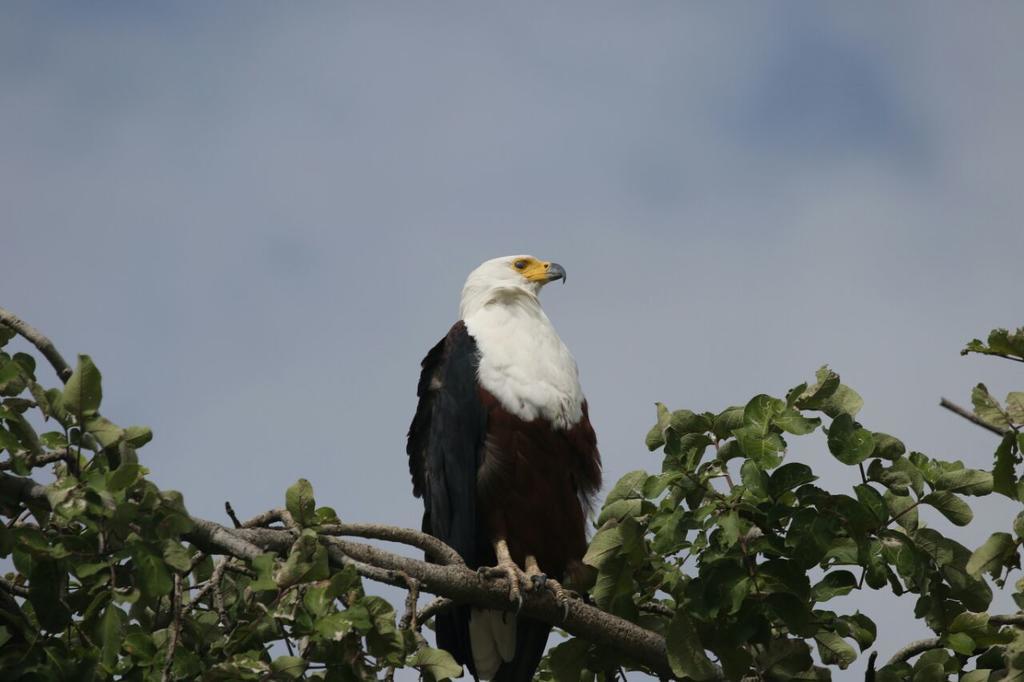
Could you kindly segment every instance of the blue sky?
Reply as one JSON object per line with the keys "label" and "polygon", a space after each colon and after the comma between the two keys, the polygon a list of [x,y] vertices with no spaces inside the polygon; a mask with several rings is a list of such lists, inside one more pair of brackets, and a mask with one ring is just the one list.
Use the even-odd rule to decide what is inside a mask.
{"label": "blue sky", "polygon": [[[982,379],[999,395],[1021,386],[1020,375],[990,359],[958,357],[963,342],[996,326],[1019,326],[1024,201],[1019,167],[1024,154],[1024,58],[1018,44],[1024,12],[1019,4],[899,3],[520,3],[498,7],[471,3],[22,3],[0,8],[0,302],[53,336],[65,354],[91,353],[105,374],[106,414],[119,423],[149,423],[157,434],[144,457],[159,485],[182,490],[193,512],[220,519],[225,498],[244,516],[281,503],[285,487],[302,475],[344,518],[417,525],[420,502],[412,499],[403,448],[420,358],[455,319],[461,282],[476,264],[493,256],[525,252],[564,263],[570,283],[544,293],[543,303],[580,364],[610,483],[627,470],[660,466],[642,445],[657,399],[677,408],[717,410],[761,392],[780,394],[827,362],[865,396],[864,425],[900,435],[913,449],[983,467],[990,461],[993,439],[937,407],[940,395],[968,404],[970,386]],[[911,621],[912,602],[869,593],[850,603],[880,621],[882,658],[923,629]],[[1010,506],[985,505],[961,538],[972,546],[1010,521]],[[792,455],[815,462],[831,485],[852,485],[849,472],[831,460],[821,438]]]}

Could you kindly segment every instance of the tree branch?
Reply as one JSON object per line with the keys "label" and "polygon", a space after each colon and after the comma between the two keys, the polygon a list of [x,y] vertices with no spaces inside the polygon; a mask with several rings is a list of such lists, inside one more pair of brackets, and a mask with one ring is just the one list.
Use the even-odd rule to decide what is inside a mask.
{"label": "tree branch", "polygon": [[895,665],[906,661],[913,657],[926,651],[944,646],[940,638],[928,638],[909,643],[897,651],[889,660],[885,666]]}
{"label": "tree branch", "polygon": [[[901,648],[890,658],[886,664],[888,666],[904,662],[917,655],[933,649],[947,647],[940,638],[928,638],[912,642]],[[989,617],[989,623],[993,625],[1002,626],[1010,625],[1024,628],[1024,612],[1010,614],[997,614]]]}
{"label": "tree branch", "polygon": [[[509,601],[507,579],[485,579],[461,563],[435,564],[397,554],[367,544],[321,534],[321,541],[327,549],[329,559],[335,566],[354,565],[359,573],[368,579],[402,588],[408,587],[407,578],[416,580],[422,590],[453,601],[485,608],[512,611],[515,606]],[[666,644],[663,637],[636,624],[590,606],[577,599],[570,600],[563,620],[563,608],[549,592],[531,593],[520,611],[523,615],[550,623],[597,645],[615,648],[665,678],[673,676],[667,660]],[[231,556],[250,560],[267,552],[286,555],[295,541],[295,531],[282,528],[227,528],[213,521],[192,517],[193,529],[182,536],[205,553]],[[422,534],[417,531],[373,524],[341,524],[347,534],[390,540],[423,549]],[[46,488],[29,478],[0,473],[0,493],[14,498],[24,503],[47,504]],[[445,545],[446,554],[455,552]]]}
{"label": "tree branch", "polygon": [[943,407],[975,424],[1000,436],[1004,436],[1008,431],[985,421],[980,418],[966,409],[955,404],[945,398],[941,398],[939,406]]}
{"label": "tree branch", "polygon": [[66,382],[74,372],[57,350],[52,341],[36,329],[6,309],[0,307],[0,323],[10,328],[34,345],[49,362],[62,382]]}

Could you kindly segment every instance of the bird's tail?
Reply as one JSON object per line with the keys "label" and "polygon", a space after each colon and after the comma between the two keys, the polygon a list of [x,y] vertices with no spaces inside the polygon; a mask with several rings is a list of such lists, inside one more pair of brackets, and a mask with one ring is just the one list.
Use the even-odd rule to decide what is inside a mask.
{"label": "bird's tail", "polygon": [[544,654],[548,637],[552,626],[541,621],[518,616],[516,625],[515,652],[511,660],[503,663],[493,678],[493,682],[531,682]]}

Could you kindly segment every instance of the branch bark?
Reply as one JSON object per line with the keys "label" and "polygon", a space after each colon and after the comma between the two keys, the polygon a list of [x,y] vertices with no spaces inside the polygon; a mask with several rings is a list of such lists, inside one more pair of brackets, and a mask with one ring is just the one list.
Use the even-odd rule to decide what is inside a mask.
{"label": "branch bark", "polygon": [[36,329],[6,309],[0,307],[0,323],[8,327],[33,344],[50,363],[56,372],[61,381],[66,383],[73,373],[72,369],[57,350],[52,341]]}
{"label": "branch bark", "polygon": [[[408,579],[415,579],[421,590],[453,601],[485,608],[512,611],[514,605],[509,601],[507,580],[484,578],[460,562],[442,565],[408,557],[376,547],[330,535],[321,535],[321,540],[327,549],[329,560],[336,566],[352,565],[366,578],[401,588],[408,587]],[[562,608],[549,592],[530,594],[520,610],[523,615],[550,623],[595,644],[614,648],[647,667],[662,679],[673,677],[668,661],[665,638],[631,622],[600,610],[577,599],[570,600],[564,620]],[[193,529],[183,536],[203,552],[250,560],[267,552],[287,554],[297,534],[291,529],[260,527],[229,528],[212,521],[192,516]],[[438,551],[436,539],[414,530],[371,524],[343,524],[330,529],[350,535],[390,540],[422,549],[427,546]],[[29,478],[0,473],[0,494],[10,496],[26,504],[48,504],[45,487]],[[445,554],[458,554],[442,543]]]}
{"label": "branch bark", "polygon": [[[888,661],[886,665],[894,665],[908,660],[913,657],[930,650],[947,646],[940,638],[926,638],[909,643],[897,651]],[[1011,625],[1018,627],[1024,627],[1024,612],[1010,614],[998,614],[990,616],[989,623],[994,625],[1003,626]]]}
{"label": "branch bark", "polygon": [[1007,430],[986,422],[966,409],[955,404],[945,398],[941,398],[940,402],[940,406],[964,418],[981,427],[998,435],[1003,436],[1008,432]]}

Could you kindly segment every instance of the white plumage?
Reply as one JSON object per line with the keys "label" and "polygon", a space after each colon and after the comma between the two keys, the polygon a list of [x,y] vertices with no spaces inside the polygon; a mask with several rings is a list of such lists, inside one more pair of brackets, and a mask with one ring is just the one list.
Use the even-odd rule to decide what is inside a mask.
{"label": "white plumage", "polygon": [[497,398],[505,409],[526,421],[543,418],[557,428],[569,428],[581,419],[583,398],[576,362],[541,307],[538,296],[542,283],[528,280],[513,268],[513,263],[528,256],[514,256],[488,260],[469,275],[462,292],[460,315],[477,344],[480,357],[478,377],[481,386]]}

